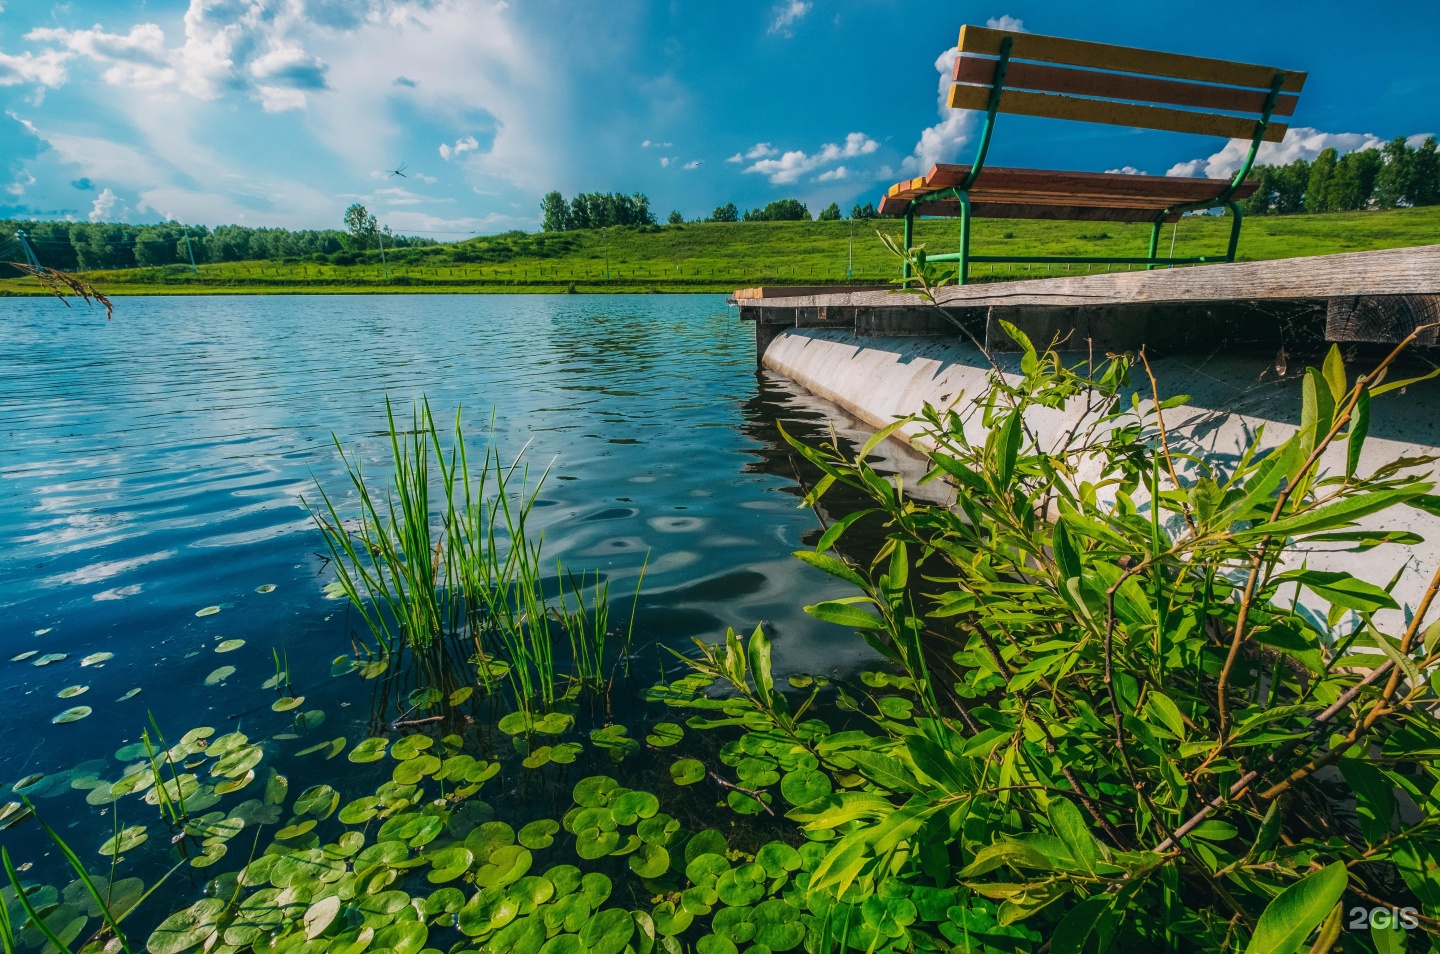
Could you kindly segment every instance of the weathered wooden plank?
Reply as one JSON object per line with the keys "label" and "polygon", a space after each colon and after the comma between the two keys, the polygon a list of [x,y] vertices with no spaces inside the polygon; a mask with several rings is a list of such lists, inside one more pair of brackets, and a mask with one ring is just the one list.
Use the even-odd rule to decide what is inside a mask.
{"label": "weathered wooden plank", "polygon": [[746,301],[785,297],[828,295],[868,290],[885,286],[878,284],[856,284],[852,285],[784,286],[763,286],[735,290],[731,297],[737,301]]}
{"label": "weathered wooden plank", "polygon": [[[936,297],[945,308],[988,305],[1092,305],[1159,302],[1358,298],[1393,295],[1440,296],[1440,245],[1425,246],[1276,260],[1128,272],[942,287]],[[922,302],[918,296],[875,290],[828,297],[818,303],[863,306],[913,306]],[[775,299],[782,305],[815,304],[813,298]]]}
{"label": "weathered wooden plank", "polygon": [[1026,33],[1016,33],[965,24],[961,29],[958,44],[959,52],[998,56],[1002,38],[1012,36],[1012,58],[1123,72],[1163,76],[1186,80],[1268,89],[1276,73],[1285,72],[1282,92],[1300,93],[1308,75],[1303,72],[1281,70],[1277,68],[1180,54],[1176,54]]}
{"label": "weathered wooden plank", "polygon": [[1326,317],[1326,339],[1334,341],[1397,343],[1419,328],[1425,328],[1417,339],[1419,345],[1435,346],[1440,340],[1440,295],[1387,295],[1351,296],[1329,299]]}
{"label": "weathered wooden plank", "polygon": [[[1003,167],[985,167],[981,172],[971,190],[971,196],[982,200],[1001,195],[1055,196],[1080,198],[1131,198],[1151,200],[1162,208],[1169,204],[1213,199],[1230,184],[1228,180],[1187,177],[1172,177],[1027,169]],[[969,172],[969,165],[935,164],[925,178],[926,188],[932,191],[961,185]],[[1241,186],[1247,195],[1254,190],[1256,184],[1246,183]]]}
{"label": "weathered wooden plank", "polygon": [[[1168,107],[1141,105],[1011,89],[1006,88],[1000,94],[999,111],[1004,113],[1224,137],[1232,139],[1247,139],[1253,136],[1256,123],[1252,120],[1220,114],[1192,112]],[[974,110],[987,110],[991,91],[989,87],[953,84],[947,101],[950,107]],[[1271,122],[1262,137],[1265,141],[1280,142],[1288,128],[1285,124]]]}
{"label": "weathered wooden plank", "polygon": [[[978,218],[1013,219],[1056,221],[1131,222],[1152,222],[1163,209],[1153,206],[1133,207],[1078,206],[1074,205],[972,202],[972,214]],[[959,217],[961,209],[957,200],[944,200],[924,204],[920,214],[932,217]],[[883,217],[903,215],[908,201],[884,197],[877,210]],[[1180,218],[1179,213],[1166,217],[1163,221],[1172,222]]]}
{"label": "weathered wooden plank", "polygon": [[[1257,114],[1263,111],[1268,91],[1221,86],[1024,62],[1015,62],[1008,65],[1004,85],[1008,88],[1143,102]],[[958,83],[989,86],[993,84],[997,60],[972,56],[959,56],[956,60],[952,79]],[[1278,97],[1271,115],[1291,117],[1298,103],[1298,95],[1284,94]]]}

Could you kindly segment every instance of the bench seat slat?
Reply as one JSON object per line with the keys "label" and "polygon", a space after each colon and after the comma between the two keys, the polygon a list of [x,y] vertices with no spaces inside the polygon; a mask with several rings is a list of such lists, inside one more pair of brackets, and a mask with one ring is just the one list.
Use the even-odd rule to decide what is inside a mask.
{"label": "bench seat slat", "polygon": [[[1001,93],[999,110],[1006,113],[1217,136],[1233,139],[1251,139],[1256,121],[1225,115],[1192,112],[1166,107],[1140,105],[1056,94],[1030,92],[1006,88]],[[949,107],[976,110],[987,110],[991,91],[990,87],[955,84],[951,88],[948,103]],[[1288,128],[1285,124],[1272,122],[1266,129],[1263,140],[1273,142],[1280,142]]]}
{"label": "bench seat slat", "polygon": [[[958,46],[961,53],[998,56],[1002,38],[1013,36],[1012,59],[1046,62],[1078,67],[1162,76],[1185,80],[1268,89],[1276,72],[1283,72],[1272,67],[1154,51],[1033,34],[1017,33],[970,25],[961,28]],[[1303,89],[1307,73],[1284,71],[1286,75],[1282,88],[1283,92],[1298,93]]]}
{"label": "bench seat slat", "polygon": [[[1101,221],[1153,221],[1157,214],[1170,207],[1213,199],[1229,185],[1227,180],[986,167],[969,190],[974,214],[979,217],[1094,220]],[[906,180],[891,187],[879,206],[882,215],[902,214],[910,200],[962,184],[970,166],[938,164],[926,176]],[[959,215],[959,203],[954,200],[924,204],[924,215]],[[1247,198],[1258,186],[1253,182],[1246,182],[1235,193],[1234,198]]]}
{"label": "bench seat slat", "polygon": [[[1268,91],[1237,88],[1023,62],[1010,62],[1004,82],[1007,88],[1239,112],[1258,114],[1262,112]],[[997,60],[970,56],[956,57],[953,79],[957,83],[987,86],[993,83]],[[1295,94],[1283,94],[1278,97],[1273,112],[1274,116],[1291,116],[1299,101]]]}

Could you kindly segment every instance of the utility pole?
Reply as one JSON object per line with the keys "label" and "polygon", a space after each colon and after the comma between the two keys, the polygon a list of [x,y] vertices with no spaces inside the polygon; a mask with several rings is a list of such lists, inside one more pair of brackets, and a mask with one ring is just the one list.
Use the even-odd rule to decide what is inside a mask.
{"label": "utility pole", "polygon": [[24,253],[27,263],[38,273],[42,274],[46,271],[40,263],[29,242],[27,234],[24,230],[17,230],[16,237]]}
{"label": "utility pole", "polygon": [[853,279],[853,251],[854,229],[855,228],[853,219],[852,218],[849,233],[849,247],[846,280]]}
{"label": "utility pole", "polygon": [[390,274],[388,271],[388,264],[386,263],[385,252],[383,242],[383,231],[377,229],[376,233],[379,243],[380,252],[382,259],[382,266],[386,280],[390,280]]}
{"label": "utility pole", "polygon": [[198,275],[198,268],[196,265],[188,231],[186,227],[184,234],[188,254],[193,273]]}

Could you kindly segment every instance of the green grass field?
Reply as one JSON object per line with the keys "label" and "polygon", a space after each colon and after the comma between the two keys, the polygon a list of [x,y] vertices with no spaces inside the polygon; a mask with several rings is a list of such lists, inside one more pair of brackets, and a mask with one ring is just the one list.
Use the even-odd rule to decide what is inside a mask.
{"label": "green grass field", "polygon": [[[107,294],[208,294],[566,292],[722,292],[757,284],[884,283],[898,271],[876,234],[876,228],[899,234],[898,220],[853,222],[688,224],[649,230],[625,228],[544,236],[503,236],[426,249],[405,250],[406,261],[390,260],[388,280],[379,263],[348,266],[254,262],[201,266],[197,276],[182,266],[89,273],[86,277]],[[1242,260],[1260,260],[1440,243],[1440,206],[1392,211],[1256,217],[1246,220],[1238,254]],[[977,224],[971,247],[974,254],[1143,256],[1148,245],[1149,225],[985,220]],[[1229,219],[1193,215],[1164,231],[1160,252],[1180,256],[1223,253]],[[972,274],[981,279],[1086,273],[1087,266],[977,265]],[[954,221],[927,219],[917,225],[918,241],[932,251],[953,251],[958,237]],[[33,281],[0,280],[0,295],[39,293]]]}

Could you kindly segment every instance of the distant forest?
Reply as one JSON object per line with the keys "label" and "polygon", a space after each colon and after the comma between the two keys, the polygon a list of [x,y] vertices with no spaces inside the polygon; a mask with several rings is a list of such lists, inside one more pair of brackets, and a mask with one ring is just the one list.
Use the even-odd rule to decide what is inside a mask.
{"label": "distant forest", "polygon": [[[292,230],[228,225],[211,228],[168,223],[153,225],[0,219],[0,262],[25,260],[15,233],[24,230],[42,265],[68,271],[81,271],[188,265],[192,254],[196,264],[260,261],[345,265],[378,263],[382,239],[387,255],[398,264],[444,259],[458,263],[507,261],[517,256],[564,252],[571,237],[552,234],[605,227],[628,227],[645,231],[661,229],[644,194],[586,193],[567,200],[557,191],[542,199],[543,233],[532,237],[520,232],[444,245],[434,239],[396,234],[376,227],[374,218],[358,205],[346,210],[347,230]],[[1340,154],[1330,147],[1313,160],[1255,167],[1251,176],[1260,186],[1241,206],[1250,215],[1310,213],[1440,205],[1440,148],[1432,136],[1416,147],[1399,137],[1378,148]],[[843,218],[835,202],[813,217],[805,203],[789,197],[743,212],[730,202],[716,208],[705,222],[832,221]],[[855,204],[848,217],[857,221],[876,217],[874,206]],[[667,221],[671,226],[686,222],[679,212],[671,212]]]}
{"label": "distant forest", "polygon": [[1282,214],[1386,209],[1404,206],[1426,206],[1440,204],[1440,157],[1435,136],[1414,148],[1400,136],[1380,148],[1354,151],[1341,156],[1334,147],[1323,150],[1313,161],[1298,160],[1286,165],[1257,166],[1250,176],[1260,187],[1241,207],[1248,214]]}

